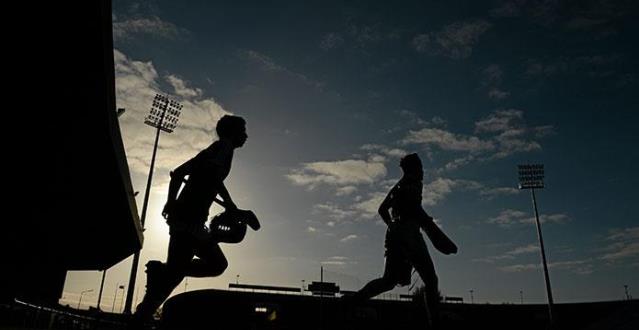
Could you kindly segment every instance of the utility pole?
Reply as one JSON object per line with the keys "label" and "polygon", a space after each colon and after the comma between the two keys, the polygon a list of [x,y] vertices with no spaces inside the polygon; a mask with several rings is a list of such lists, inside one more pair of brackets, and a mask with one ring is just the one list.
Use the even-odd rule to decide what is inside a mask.
{"label": "utility pole", "polygon": [[469,290],[471,299],[471,304],[474,304],[474,294],[473,296],[474,290],[470,289],[472,290]]}
{"label": "utility pole", "polygon": [[124,291],[125,287],[124,285],[120,285],[120,287],[118,288],[122,289],[123,293],[121,297],[121,301],[120,308],[122,313],[123,313],[122,306],[123,308],[124,293],[125,295]]}
{"label": "utility pole", "polygon": [[[149,172],[140,220],[142,229],[144,230],[145,221],[154,167],[157,149],[161,130],[170,134],[176,126],[179,118],[182,105],[164,95],[156,94],[149,114],[145,120],[145,124],[156,128],[156,133],[155,140]],[[133,298],[140,255],[139,250],[134,253],[125,306],[123,314],[131,314]]]}
{"label": "utility pole", "polygon": [[106,269],[102,271],[102,278],[99,293],[97,304],[97,309],[100,310],[101,310],[101,302],[104,286],[105,279],[106,273]]}
{"label": "utility pole", "polygon": [[518,165],[519,179],[519,189],[530,189],[531,191],[532,199],[536,222],[537,231],[539,242],[546,289],[548,305],[549,320],[552,327],[553,324],[553,299],[545,251],[542,234],[541,225],[539,218],[536,199],[535,190],[544,188],[544,164],[527,164],[525,165]]}
{"label": "utility pole", "polygon": [[92,289],[87,289],[89,290],[85,290],[81,292],[78,304],[78,311],[81,307],[81,304],[82,298],[85,293],[91,292],[94,290]]}
{"label": "utility pole", "polygon": [[112,309],[112,313],[114,313],[116,300],[118,291],[119,290],[119,286],[120,286],[118,282],[116,285],[116,290],[114,295]]}

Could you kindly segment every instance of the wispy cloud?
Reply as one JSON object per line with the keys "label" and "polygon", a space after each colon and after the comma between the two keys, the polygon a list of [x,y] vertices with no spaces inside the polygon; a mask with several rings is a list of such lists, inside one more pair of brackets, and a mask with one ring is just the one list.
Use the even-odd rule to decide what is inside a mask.
{"label": "wispy cloud", "polygon": [[300,169],[293,169],[286,176],[292,183],[312,189],[321,184],[337,186],[345,186],[361,184],[371,184],[382,178],[386,175],[387,170],[383,162],[370,162],[363,160],[358,160],[352,159],[350,160],[304,163]]}
{"label": "wispy cloud", "polygon": [[622,260],[632,260],[639,257],[639,227],[632,227],[628,228],[611,230],[609,235],[606,238],[608,245],[604,248],[605,254],[599,258],[609,262],[616,262]]}
{"label": "wispy cloud", "polygon": [[501,100],[507,98],[510,94],[511,93],[500,89],[496,87],[492,87],[488,92],[488,94],[489,98],[497,100]]}
{"label": "wispy cloud", "polygon": [[[548,264],[548,268],[563,270],[567,270],[580,275],[587,275],[593,273],[593,268],[592,259],[585,259],[583,260],[572,260],[556,262],[552,262]],[[541,265],[537,263],[534,264],[530,263],[528,264],[518,264],[501,267],[498,267],[498,269],[504,272],[521,272],[541,269]]]}
{"label": "wispy cloud", "polygon": [[175,40],[189,36],[190,32],[183,28],[181,28],[170,22],[165,21],[156,16],[151,16],[149,17],[136,18],[113,22],[113,36],[116,41],[127,41],[137,37],[145,37],[162,38]]}
{"label": "wispy cloud", "polygon": [[343,266],[345,266],[349,264],[356,264],[356,262],[351,260],[347,257],[341,256],[332,256],[321,262],[322,265]]}
{"label": "wispy cloud", "polygon": [[510,96],[510,92],[503,90],[501,86],[502,81],[504,73],[500,66],[496,64],[492,64],[482,70],[483,79],[482,82],[483,87],[487,90],[487,96],[492,99],[497,101],[502,100]]}
{"label": "wispy cloud", "polygon": [[360,149],[365,151],[376,152],[380,153],[385,156],[393,158],[400,158],[408,154],[408,151],[400,148],[391,147],[383,145],[377,144],[364,144]]}
{"label": "wispy cloud", "polygon": [[358,238],[358,235],[352,234],[350,234],[341,239],[340,242],[345,243],[349,241],[351,241]]}
{"label": "wispy cloud", "polygon": [[306,75],[289,69],[282,65],[277,63],[274,59],[266,55],[255,50],[242,50],[238,52],[238,56],[248,62],[257,65],[261,70],[277,74],[281,74],[289,77],[321,91],[324,90],[325,84],[310,78]]}
{"label": "wispy cloud", "polygon": [[493,187],[487,186],[479,182],[471,180],[455,179],[440,177],[428,183],[424,186],[423,193],[423,199],[422,203],[427,206],[434,206],[444,200],[447,196],[455,191],[469,191],[478,193],[481,196],[490,199],[502,195],[512,195],[520,193],[518,189],[510,187]]}
{"label": "wispy cloud", "polygon": [[322,50],[327,51],[338,47],[344,43],[344,38],[338,33],[329,33],[325,35],[324,35],[321,40],[319,46]]}
{"label": "wispy cloud", "polygon": [[473,261],[482,262],[493,263],[500,260],[510,260],[515,259],[518,255],[534,253],[540,251],[539,247],[535,244],[529,244],[529,245],[518,247],[512,250],[506,252],[500,255],[483,258],[474,259]]}
{"label": "wispy cloud", "polygon": [[357,187],[353,186],[343,186],[345,187],[340,187],[336,189],[336,195],[339,196],[345,196],[350,195],[356,192],[357,191]]}
{"label": "wispy cloud", "polygon": [[498,158],[503,158],[515,153],[541,150],[541,145],[536,139],[547,135],[553,131],[553,127],[548,125],[533,127],[528,127],[523,120],[523,111],[515,109],[509,109],[507,110],[498,110],[492,113],[487,117],[475,123],[475,133],[481,133],[498,134],[492,138],[497,147],[497,152],[491,157]]}
{"label": "wispy cloud", "polygon": [[378,214],[378,210],[380,205],[385,198],[386,194],[382,192],[375,192],[369,194],[367,198],[361,201],[357,202],[353,205],[353,209],[359,212],[359,216],[366,219],[370,219],[375,218]]}
{"label": "wispy cloud", "polygon": [[[487,223],[492,224],[496,224],[502,227],[508,228],[514,225],[521,224],[531,224],[535,223],[535,218],[530,216],[526,213],[518,210],[506,209],[502,210],[498,216],[488,219]],[[543,214],[539,216],[541,223],[556,223],[561,224],[570,221],[570,217],[568,215],[559,213],[560,214]]]}
{"label": "wispy cloud", "polygon": [[426,33],[415,36],[412,42],[414,49],[421,53],[427,53],[446,56],[455,59],[461,59],[469,57],[472,53],[473,48],[478,41],[480,36],[484,33],[491,27],[491,23],[483,20],[473,20],[475,21],[456,22],[443,27],[440,31]]}
{"label": "wispy cloud", "polygon": [[464,136],[466,135],[452,133],[441,129],[431,128],[425,128],[415,131],[411,130],[408,134],[401,142],[405,144],[420,144],[426,146],[435,146],[441,148],[442,150],[463,151],[474,153],[495,149],[494,143],[490,141],[486,141],[474,136]]}
{"label": "wispy cloud", "polygon": [[523,119],[523,111],[514,109],[509,110],[499,110],[492,113],[484,119],[480,120],[475,123],[475,132],[478,133],[487,132],[492,133],[499,132],[503,132],[515,129],[516,122]]}
{"label": "wispy cloud", "polygon": [[166,76],[166,81],[172,86],[174,90],[177,95],[182,97],[193,98],[200,97],[202,94],[202,89],[196,88],[188,87],[186,82],[181,78],[175,75],[171,74]]}
{"label": "wispy cloud", "polygon": [[351,210],[346,210],[341,208],[334,204],[328,203],[324,204],[318,204],[314,206],[314,214],[320,214],[325,215],[334,220],[340,221],[344,219],[353,218],[355,215],[357,213]]}
{"label": "wispy cloud", "polygon": [[547,27],[560,26],[568,30],[588,33],[595,38],[601,38],[613,35],[621,28],[617,23],[635,12],[633,1],[611,1],[607,0],[597,1],[579,1],[575,2],[548,0],[502,0],[497,6],[490,11],[492,17],[524,17],[537,24]]}

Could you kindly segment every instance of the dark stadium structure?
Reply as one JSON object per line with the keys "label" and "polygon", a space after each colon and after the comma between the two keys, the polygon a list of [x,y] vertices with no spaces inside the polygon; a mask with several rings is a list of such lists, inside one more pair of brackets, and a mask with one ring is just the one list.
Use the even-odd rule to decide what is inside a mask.
{"label": "dark stadium structure", "polygon": [[28,98],[28,107],[19,111],[22,121],[29,124],[30,139],[25,141],[15,160],[20,166],[16,197],[18,204],[11,206],[21,211],[12,216],[11,222],[17,224],[3,242],[11,247],[3,250],[13,266],[4,270],[9,273],[8,287],[1,290],[2,301],[11,301],[15,298],[25,302],[54,305],[61,297],[67,270],[104,270],[121,261],[141,248],[143,239],[131,179],[119,126],[116,106],[111,5],[110,1],[56,2],[55,9],[48,12],[43,20],[31,19],[44,27],[36,29],[28,44],[35,49],[27,48],[23,52],[38,58],[32,61],[25,59],[39,74],[32,77],[34,94]]}
{"label": "dark stadium structure", "polygon": [[[415,329],[424,328],[423,310],[418,299],[404,299],[390,300],[374,299],[362,305],[350,306],[344,304],[338,295],[305,294],[298,288],[267,286],[237,285],[230,284],[231,290],[200,290],[178,294],[167,301],[163,306],[161,324],[161,329],[369,329]],[[460,303],[454,298],[455,303],[442,303],[442,329],[548,329],[547,305],[493,304],[474,304]],[[563,304],[556,304],[557,329],[636,329],[639,324],[639,300],[625,301]]]}

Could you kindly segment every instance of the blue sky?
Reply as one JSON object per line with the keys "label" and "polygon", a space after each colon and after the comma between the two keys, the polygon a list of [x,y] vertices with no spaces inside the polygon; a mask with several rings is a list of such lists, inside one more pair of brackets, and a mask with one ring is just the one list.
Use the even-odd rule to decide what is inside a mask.
{"label": "blue sky", "polygon": [[[561,302],[622,299],[624,284],[636,292],[639,263],[639,220],[632,208],[636,203],[637,123],[638,51],[635,43],[637,6],[628,1],[505,1],[404,2],[400,4],[360,2],[218,2],[113,2],[117,103],[127,109],[120,122],[135,190],[144,191],[154,132],[142,123],[156,92],[167,93],[185,105],[176,132],[161,137],[141,265],[148,259],[165,259],[168,231],[160,215],[171,170],[213,141],[215,121],[228,112],[246,117],[249,140],[237,153],[227,184],[239,207],[255,210],[264,226],[262,232],[250,233],[242,244],[222,246],[231,264],[226,273],[216,279],[189,279],[187,289],[224,288],[240,274],[240,282],[295,286],[318,279],[321,264],[326,270],[325,277],[352,291],[382,273],[384,227],[375,212],[381,200],[400,175],[398,160],[406,152],[419,152],[425,164],[424,207],[459,245],[459,254],[446,257],[431,249],[444,294],[468,299],[471,288],[477,302],[517,302],[522,289],[526,303],[540,303],[546,301],[529,191],[517,191],[517,163],[545,163],[547,188],[537,193],[555,300]],[[99,287],[99,272],[70,272],[62,301],[75,302],[81,290]],[[108,271],[105,302],[109,307],[117,284],[128,281],[129,259]],[[87,304],[96,303],[96,294],[82,298]],[[143,290],[143,271],[138,281]]]}

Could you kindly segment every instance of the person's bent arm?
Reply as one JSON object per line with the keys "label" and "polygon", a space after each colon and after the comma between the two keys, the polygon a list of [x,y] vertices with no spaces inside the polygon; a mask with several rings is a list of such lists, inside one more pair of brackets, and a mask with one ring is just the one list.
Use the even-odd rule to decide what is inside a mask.
{"label": "person's bent arm", "polygon": [[226,210],[231,210],[229,211],[235,210],[238,208],[237,207],[231,198],[231,197],[227,189],[224,184],[224,182],[220,180],[218,193],[224,202],[224,206]]}
{"label": "person's bent arm", "polygon": [[167,201],[162,212],[162,216],[166,219],[172,213],[178,193],[185,179],[185,177],[191,173],[193,166],[193,158],[178,167],[174,171],[170,172],[170,180]]}
{"label": "person's bent arm", "polygon": [[391,206],[391,202],[393,190],[391,190],[387,195],[381,204],[378,210],[378,212],[384,222],[388,225],[390,225],[391,221],[391,216],[389,212],[389,210]]}

